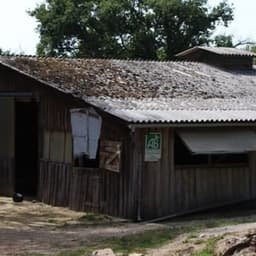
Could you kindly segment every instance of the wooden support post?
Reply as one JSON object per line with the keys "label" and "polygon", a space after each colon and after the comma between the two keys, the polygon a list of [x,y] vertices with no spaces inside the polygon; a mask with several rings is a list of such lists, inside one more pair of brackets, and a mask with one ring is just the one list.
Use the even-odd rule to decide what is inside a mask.
{"label": "wooden support post", "polygon": [[132,153],[133,171],[134,177],[133,182],[135,187],[134,192],[135,190],[135,197],[136,217],[136,221],[140,221],[142,220],[141,215],[142,195],[142,156],[141,143],[141,139],[139,135],[139,129],[133,129],[131,130],[132,144],[132,149],[133,155]]}

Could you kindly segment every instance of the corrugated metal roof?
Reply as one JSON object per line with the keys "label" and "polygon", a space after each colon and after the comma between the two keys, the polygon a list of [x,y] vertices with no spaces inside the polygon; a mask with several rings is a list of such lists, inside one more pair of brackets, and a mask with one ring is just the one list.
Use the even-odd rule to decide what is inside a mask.
{"label": "corrugated metal roof", "polygon": [[42,58],[18,56],[0,57],[0,64],[15,70],[40,81],[44,86],[51,86],[61,91],[82,99],[124,120],[135,123],[168,122],[211,122],[256,121],[256,70],[224,70],[201,63],[191,62],[170,62],[110,60]]}
{"label": "corrugated metal roof", "polygon": [[197,46],[199,47],[194,47],[190,49],[184,51],[177,54],[176,55],[177,57],[182,56],[184,56],[197,51],[202,50],[208,51],[213,53],[221,55],[234,56],[241,56],[256,57],[256,54],[252,52],[246,50],[229,47],[213,47],[201,46]]}
{"label": "corrugated metal roof", "polygon": [[140,100],[127,98],[122,100],[122,99],[99,98],[91,97],[85,100],[93,105],[98,107],[119,118],[131,123],[194,123],[198,122],[202,123],[213,122],[252,122],[256,121],[256,102],[253,98],[249,98],[242,100],[209,99],[181,99],[167,100],[163,98],[161,99],[156,99]]}
{"label": "corrugated metal roof", "polygon": [[256,121],[256,111],[238,111],[240,110],[232,111],[233,110],[228,111],[204,110],[206,111],[198,110],[138,110],[120,110],[112,109],[108,112],[122,119],[131,123],[195,123],[200,122],[198,123],[219,122],[252,122]]}

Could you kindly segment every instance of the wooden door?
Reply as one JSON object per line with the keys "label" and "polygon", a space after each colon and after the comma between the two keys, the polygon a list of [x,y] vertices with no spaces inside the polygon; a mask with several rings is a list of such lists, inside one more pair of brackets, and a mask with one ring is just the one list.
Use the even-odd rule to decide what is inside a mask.
{"label": "wooden door", "polygon": [[14,168],[15,146],[15,129],[14,125],[15,121],[14,118],[15,114],[14,99],[10,97],[0,97],[0,195],[11,195],[14,191]]}

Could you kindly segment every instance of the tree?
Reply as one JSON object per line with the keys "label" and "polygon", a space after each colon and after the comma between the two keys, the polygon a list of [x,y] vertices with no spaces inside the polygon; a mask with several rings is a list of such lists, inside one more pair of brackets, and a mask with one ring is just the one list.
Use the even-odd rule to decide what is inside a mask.
{"label": "tree", "polygon": [[3,50],[1,47],[0,50],[0,55],[12,55],[13,53],[9,50]]}
{"label": "tree", "polygon": [[255,53],[256,53],[256,44],[255,44],[249,47],[250,52],[251,51]]}
{"label": "tree", "polygon": [[215,37],[212,42],[214,46],[221,47],[235,47],[233,48],[244,46],[247,50],[251,51],[255,48],[252,47],[255,47],[255,41],[248,39],[238,40],[234,40],[234,39],[233,35],[228,35],[223,34],[215,36]]}
{"label": "tree", "polygon": [[233,8],[225,1],[212,8],[207,7],[207,0],[45,0],[47,2],[38,6],[29,14],[36,18],[39,23],[38,28],[40,35],[40,42],[37,47],[37,52],[39,55],[107,58],[113,58],[169,59],[173,58],[175,53],[196,45],[207,44],[210,42],[210,37],[218,24],[222,24],[226,26],[233,18]]}
{"label": "tree", "polygon": [[234,47],[233,38],[233,36],[231,35],[226,35],[222,34],[224,35],[219,35],[215,36],[214,40],[213,41],[214,45],[218,47]]}

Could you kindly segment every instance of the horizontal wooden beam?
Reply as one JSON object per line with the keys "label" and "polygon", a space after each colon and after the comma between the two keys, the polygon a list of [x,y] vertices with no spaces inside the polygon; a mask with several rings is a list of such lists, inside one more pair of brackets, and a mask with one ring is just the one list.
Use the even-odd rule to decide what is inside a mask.
{"label": "horizontal wooden beam", "polygon": [[32,92],[0,92],[0,97],[31,97],[33,96]]}

